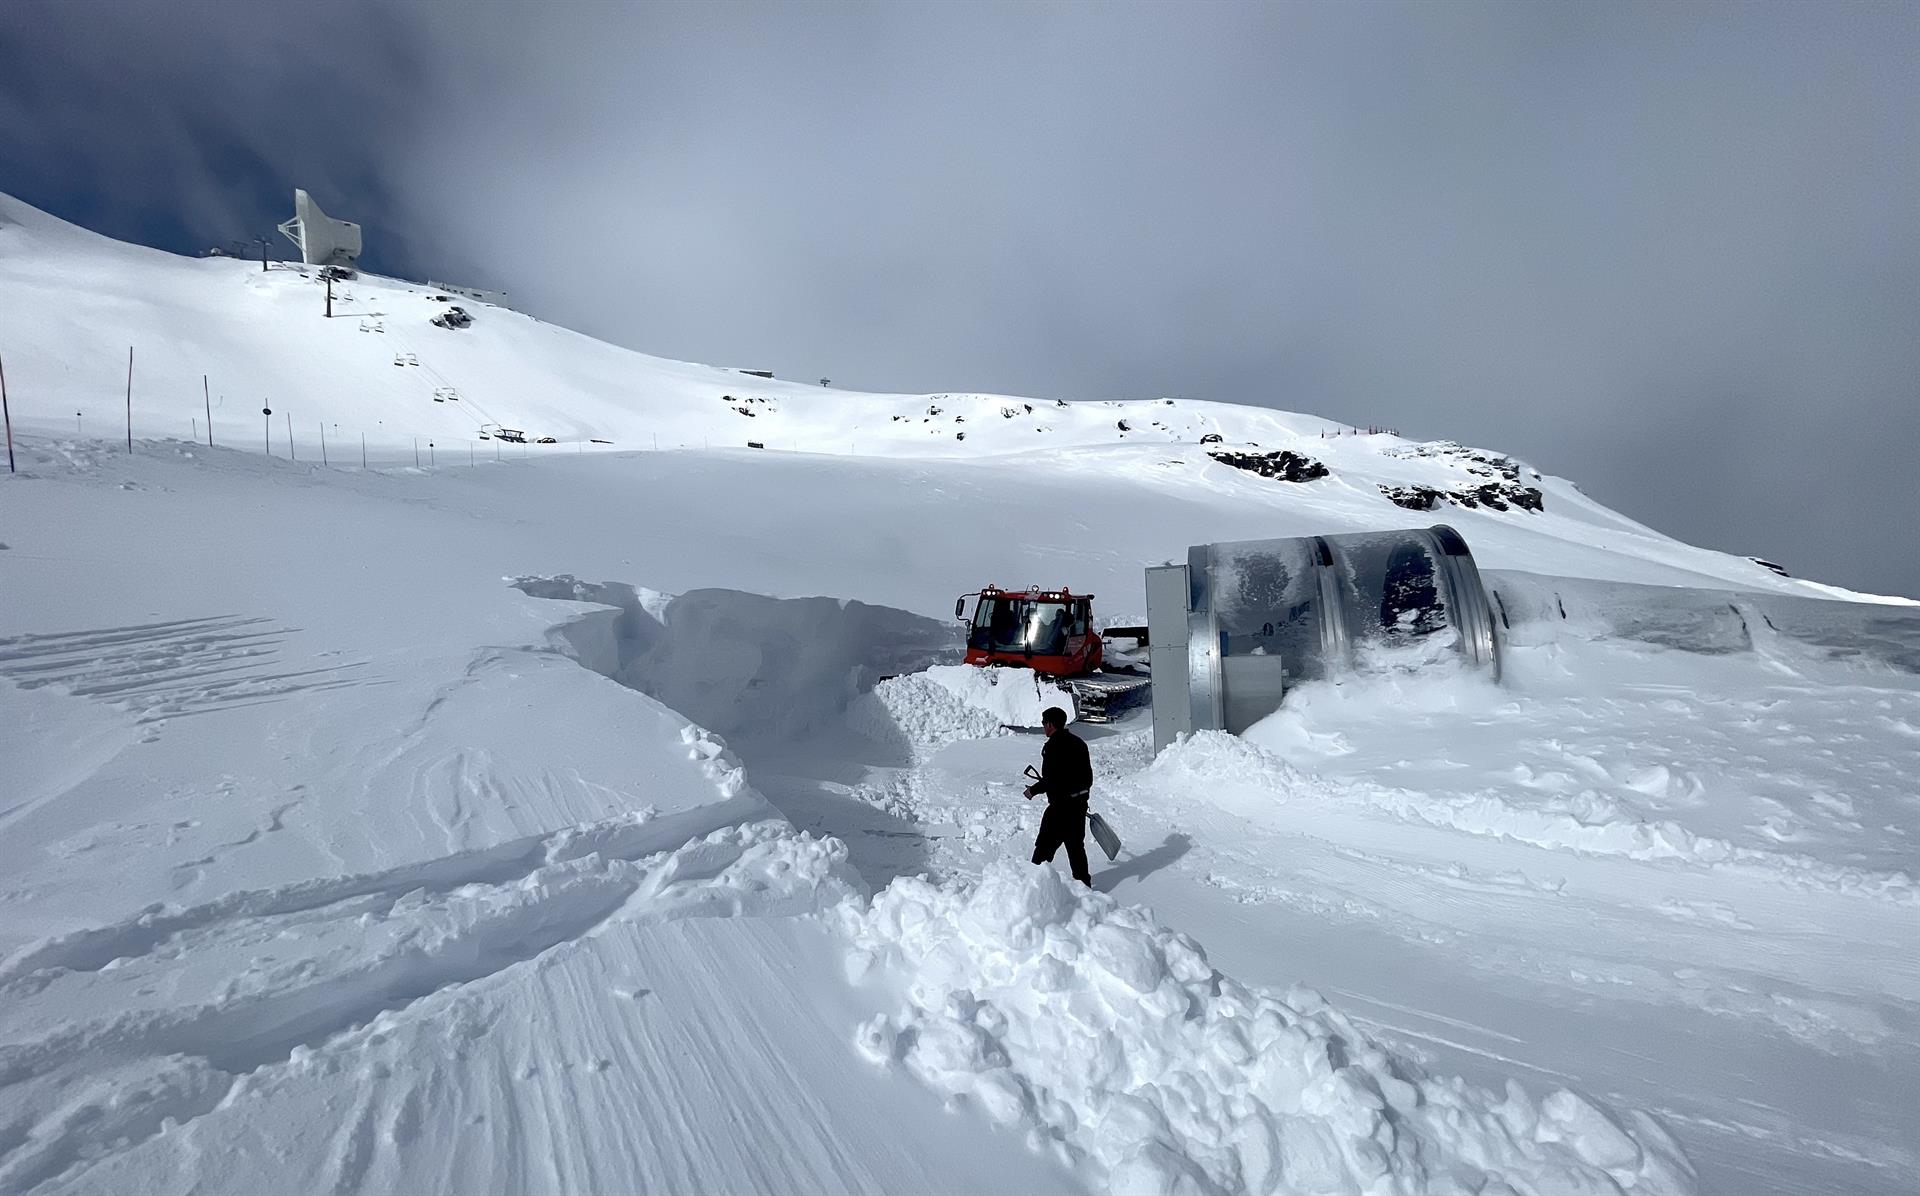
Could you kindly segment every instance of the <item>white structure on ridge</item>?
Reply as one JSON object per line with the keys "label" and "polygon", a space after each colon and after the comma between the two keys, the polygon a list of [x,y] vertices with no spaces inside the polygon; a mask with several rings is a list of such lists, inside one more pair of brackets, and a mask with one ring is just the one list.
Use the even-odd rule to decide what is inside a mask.
{"label": "white structure on ridge", "polygon": [[296,189],[294,193],[295,213],[292,219],[278,226],[280,231],[299,247],[302,261],[308,264],[353,266],[362,250],[361,227],[357,224],[328,217],[304,190]]}

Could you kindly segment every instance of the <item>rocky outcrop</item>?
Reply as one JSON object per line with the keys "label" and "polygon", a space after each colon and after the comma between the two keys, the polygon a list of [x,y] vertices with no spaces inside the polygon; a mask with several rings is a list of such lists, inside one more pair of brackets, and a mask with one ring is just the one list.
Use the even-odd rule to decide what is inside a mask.
{"label": "rocky outcrop", "polygon": [[1379,485],[1380,492],[1395,504],[1411,510],[1431,511],[1442,501],[1470,509],[1486,508],[1503,512],[1515,508],[1536,512],[1543,510],[1543,494],[1539,489],[1512,483],[1489,483],[1481,486],[1446,490],[1421,485],[1395,486]]}
{"label": "rocky outcrop", "polygon": [[1414,459],[1440,459],[1456,465],[1472,477],[1465,484],[1446,488],[1415,484],[1400,486],[1379,485],[1380,492],[1395,504],[1411,510],[1430,511],[1443,502],[1470,509],[1543,511],[1544,494],[1538,487],[1525,484],[1523,474],[1537,481],[1541,475],[1508,457],[1493,455],[1445,441],[1414,445],[1390,451],[1393,456]]}
{"label": "rocky outcrop", "polygon": [[1329,476],[1329,470],[1323,463],[1288,450],[1265,453],[1248,453],[1229,450],[1210,450],[1207,456],[1226,465],[1265,477],[1290,482],[1301,483]]}

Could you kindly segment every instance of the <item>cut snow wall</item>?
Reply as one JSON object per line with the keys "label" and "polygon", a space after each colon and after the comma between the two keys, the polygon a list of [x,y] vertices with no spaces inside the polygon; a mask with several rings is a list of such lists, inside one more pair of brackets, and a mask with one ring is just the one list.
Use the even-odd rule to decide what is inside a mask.
{"label": "cut snow wall", "polygon": [[583,616],[558,631],[570,653],[588,667],[656,699],[698,725],[730,739],[787,742],[841,721],[853,699],[872,689],[883,676],[913,672],[960,655],[959,633],[952,625],[888,607],[826,597],[783,599],[727,589],[704,589],[671,596],[622,583],[591,583],[564,576],[513,578],[512,584],[530,596],[596,603],[615,608],[601,617]]}

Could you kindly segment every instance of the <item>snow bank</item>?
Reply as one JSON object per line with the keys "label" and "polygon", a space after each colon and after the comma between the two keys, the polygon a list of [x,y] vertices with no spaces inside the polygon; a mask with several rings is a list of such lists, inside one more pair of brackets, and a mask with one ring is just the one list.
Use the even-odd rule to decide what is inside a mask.
{"label": "snow bank", "polygon": [[1071,694],[1025,670],[980,668],[962,665],[936,665],[919,672],[883,680],[849,707],[849,722],[861,733],[880,742],[904,742],[921,759],[951,742],[1000,736],[1013,726],[1039,726],[1042,711],[1057,705],[1074,717],[1075,709]]}
{"label": "snow bank", "polygon": [[1067,712],[1070,721],[1078,715],[1071,695],[1061,687],[1026,669],[973,667],[964,665],[941,665],[926,669],[922,675],[948,691],[969,706],[991,712],[1003,726],[1039,727],[1042,712],[1049,707],[1059,707]]}
{"label": "snow bank", "polygon": [[534,598],[596,603],[616,609],[570,621],[554,633],[559,644],[584,665],[645,694],[722,736],[763,741],[798,739],[837,721],[884,675],[917,669],[957,650],[957,636],[951,625],[893,608],[828,597],[784,599],[734,590],[704,588],[673,596],[624,583],[595,583],[558,575],[513,577],[507,583]]}
{"label": "snow bank", "polygon": [[967,739],[986,738],[1009,733],[993,711],[973,705],[923,673],[885,679],[849,706],[848,721],[856,731],[880,743],[904,743],[916,758],[923,758],[946,744]]}
{"label": "snow bank", "polygon": [[878,1063],[901,1067],[957,1104],[973,1104],[1108,1191],[1125,1194],[1327,1192],[1457,1193],[1574,1192],[1685,1193],[1695,1189],[1692,1169],[1671,1137],[1645,1113],[1616,1114],[1564,1089],[1536,1102],[1511,1080],[1501,1094],[1427,1072],[1373,1042],[1313,993],[1295,989],[1283,999],[1244,987],[1213,970],[1197,944],[1156,924],[1147,913],[1069,884],[1056,871],[1000,862],[975,883],[898,879],[866,908],[843,907],[851,976],[896,982],[901,1006],[860,1026],[857,1046]]}

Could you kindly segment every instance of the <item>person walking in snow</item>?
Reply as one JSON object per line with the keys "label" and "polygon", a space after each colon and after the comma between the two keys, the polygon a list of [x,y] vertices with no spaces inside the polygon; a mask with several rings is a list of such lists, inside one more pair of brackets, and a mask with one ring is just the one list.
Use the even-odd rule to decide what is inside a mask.
{"label": "person walking in snow", "polygon": [[1085,843],[1092,772],[1088,748],[1083,740],[1067,729],[1067,716],[1061,708],[1051,706],[1042,713],[1042,725],[1045,736],[1040,777],[1022,791],[1027,799],[1043,793],[1049,800],[1041,821],[1032,860],[1035,865],[1050,863],[1061,846],[1065,846],[1073,878],[1091,887]]}

